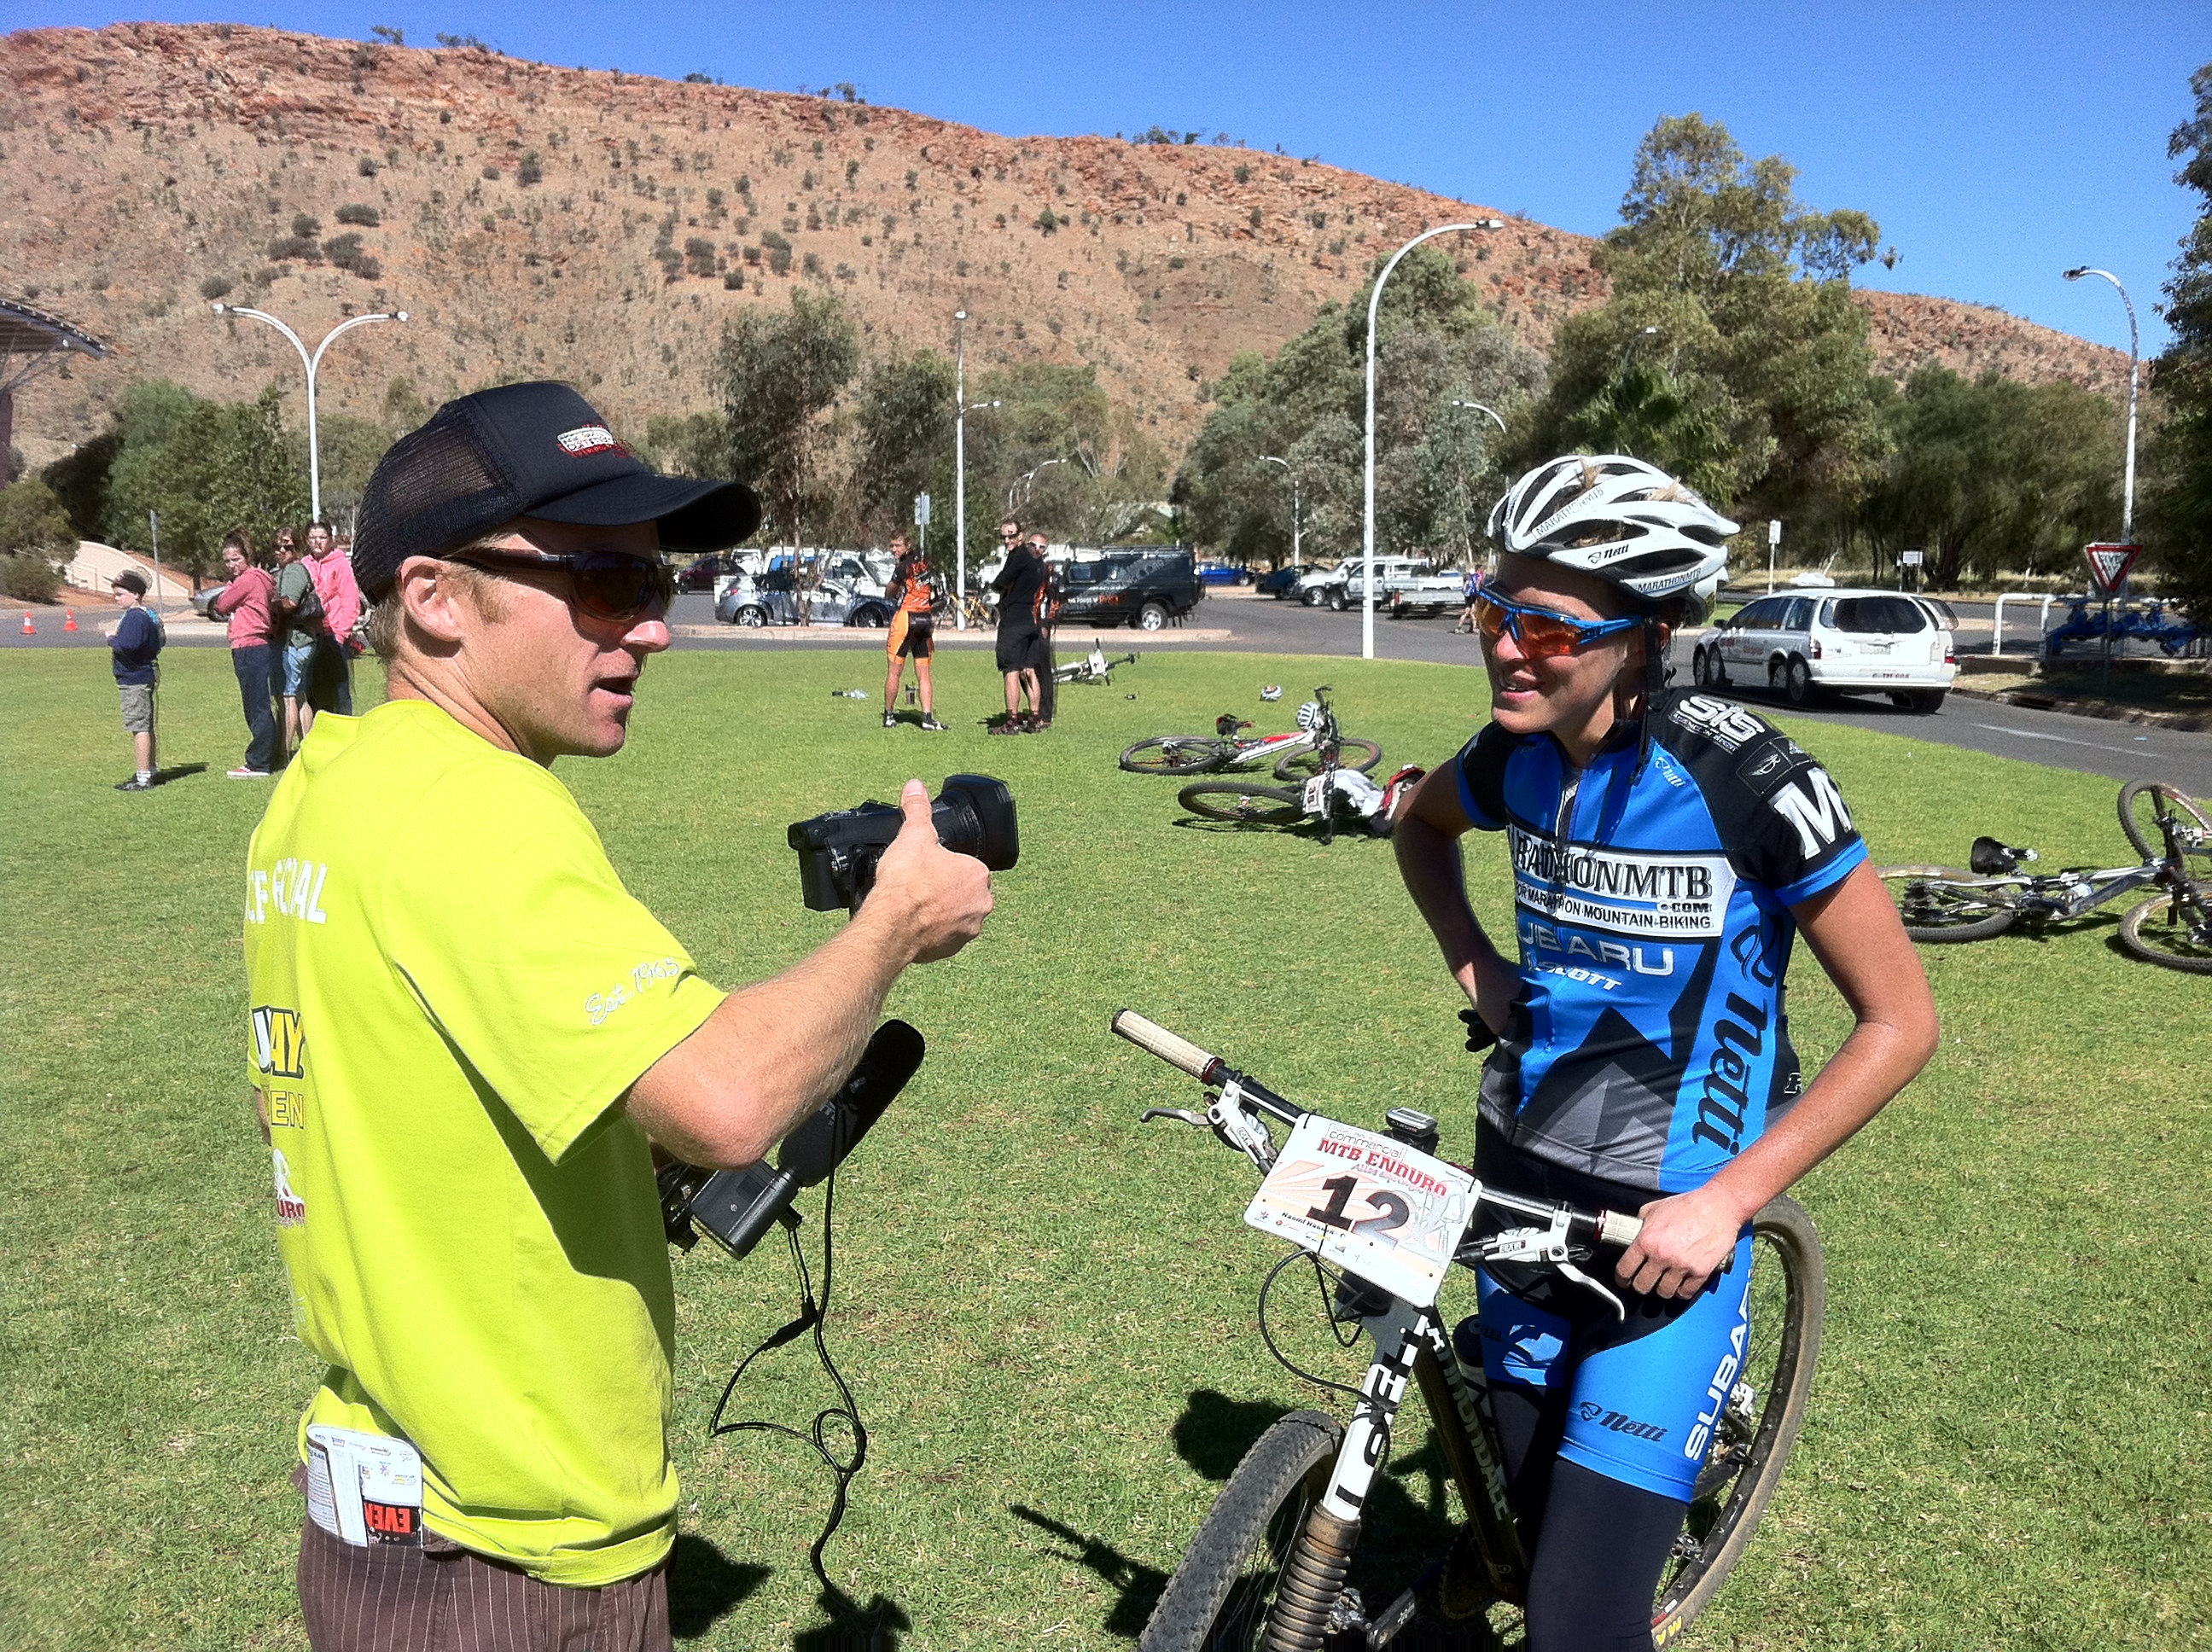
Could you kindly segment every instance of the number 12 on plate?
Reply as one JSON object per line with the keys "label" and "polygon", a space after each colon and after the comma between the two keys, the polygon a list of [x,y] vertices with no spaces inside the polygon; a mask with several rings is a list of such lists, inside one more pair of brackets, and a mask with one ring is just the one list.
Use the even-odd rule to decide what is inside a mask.
{"label": "number 12 on plate", "polygon": [[1381,1134],[1309,1114],[1294,1128],[1244,1216],[1249,1224],[1301,1247],[1417,1306],[1432,1305],[1470,1216],[1473,1179],[1466,1171]]}

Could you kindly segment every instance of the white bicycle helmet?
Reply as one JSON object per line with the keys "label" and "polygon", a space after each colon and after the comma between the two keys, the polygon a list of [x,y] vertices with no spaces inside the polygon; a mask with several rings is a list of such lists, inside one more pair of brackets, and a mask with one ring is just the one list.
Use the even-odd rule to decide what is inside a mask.
{"label": "white bicycle helmet", "polygon": [[1694,491],[1650,464],[1626,455],[1569,455],[1548,462],[1523,475],[1493,507],[1487,532],[1505,551],[1548,560],[1619,585],[1650,605],[1677,599],[1686,605],[1685,623],[1702,619],[1726,573],[1726,541],[1740,526],[1713,510]]}

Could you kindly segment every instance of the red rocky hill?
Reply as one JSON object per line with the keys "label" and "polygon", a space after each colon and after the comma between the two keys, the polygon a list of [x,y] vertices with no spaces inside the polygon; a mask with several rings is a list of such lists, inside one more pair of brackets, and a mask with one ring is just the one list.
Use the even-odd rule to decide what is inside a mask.
{"label": "red rocky hill", "polygon": [[[809,281],[844,295],[877,353],[951,346],[953,311],[969,310],[970,361],[1094,362],[1106,387],[1175,451],[1203,419],[1206,387],[1237,349],[1277,348],[1325,301],[1354,294],[1372,258],[1425,226],[1493,210],[1322,165],[1241,149],[994,135],[891,108],[533,64],[476,50],[394,48],[240,26],[120,25],[100,30],[28,30],[0,38],[0,291],[58,312],[119,348],[117,359],[42,381],[21,398],[16,440],[39,463],[95,431],[124,383],[157,374],[228,398],[298,382],[288,348],[265,327],[212,318],[203,289],[273,309],[313,340],[349,313],[405,307],[413,323],[362,331],[333,347],[322,382],[325,407],[368,416],[402,375],[428,401],[505,376],[573,378],[622,423],[706,405],[705,364],[725,318]],[[1900,374],[1926,360],[2111,388],[2124,381],[2124,356],[1993,311],[1932,298],[1866,294],[1884,363]],[[1511,218],[1503,231],[1460,239],[1456,251],[1511,327],[1540,349],[1563,317],[1603,297],[1587,238]]]}

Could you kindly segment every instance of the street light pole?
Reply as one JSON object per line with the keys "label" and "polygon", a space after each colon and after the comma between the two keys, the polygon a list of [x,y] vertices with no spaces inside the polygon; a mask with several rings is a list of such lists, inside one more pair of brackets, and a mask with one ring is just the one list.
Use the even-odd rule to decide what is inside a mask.
{"label": "street light pole", "polygon": [[964,397],[964,325],[969,314],[964,309],[956,312],[956,591],[957,596],[956,623],[958,629],[968,629],[965,569],[965,490],[964,422],[967,413],[979,408],[994,408],[1001,404],[997,400],[969,404]]}
{"label": "street light pole", "polygon": [[1054,459],[1044,461],[1019,477],[1010,486],[1007,495],[1007,511],[1011,514],[1016,507],[1016,496],[1018,492],[1025,501],[1030,495],[1030,483],[1044,469],[1054,465],[1063,465],[1069,462],[1064,459]]}
{"label": "street light pole", "polygon": [[2064,278],[2071,282],[2087,276],[2097,276],[2111,282],[2120,294],[2128,317],[2130,337],[2130,364],[2124,480],[2123,542],[2133,544],[2133,501],[2136,444],[2139,356],[2136,317],[2126,290],[2115,274],[2101,269],[2081,265],[2063,272]]}
{"label": "street light pole", "polygon": [[1379,301],[1388,279],[1404,257],[1421,243],[1447,233],[1504,228],[1504,220],[1493,218],[1468,222],[1449,224],[1425,230],[1406,242],[1393,254],[1376,279],[1368,307],[1365,369],[1364,523],[1363,659],[1374,659],[1376,529],[1376,386]]}
{"label": "street light pole", "polygon": [[1507,428],[1504,420],[1495,410],[1485,404],[1475,401],[1453,399],[1448,404],[1453,407],[1479,410],[1491,417],[1498,426],[1502,434],[1507,434]]}
{"label": "street light pole", "polygon": [[1301,541],[1301,510],[1298,483],[1295,469],[1282,457],[1261,455],[1263,462],[1273,463],[1284,468],[1291,488],[1292,567],[1302,566]]}
{"label": "street light pole", "polygon": [[317,381],[321,359],[331,343],[351,328],[374,322],[391,320],[404,323],[410,319],[407,311],[368,313],[347,319],[326,335],[311,353],[295,331],[276,316],[255,308],[227,305],[218,301],[210,306],[216,316],[246,317],[270,325],[289,341],[302,361],[307,380],[307,422],[309,443],[311,494],[311,519],[320,520],[319,430],[317,418]]}

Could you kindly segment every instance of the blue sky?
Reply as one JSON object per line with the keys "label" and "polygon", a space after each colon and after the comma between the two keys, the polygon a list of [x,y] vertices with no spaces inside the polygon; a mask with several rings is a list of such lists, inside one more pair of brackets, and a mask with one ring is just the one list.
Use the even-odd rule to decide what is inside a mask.
{"label": "blue sky", "polygon": [[1902,256],[1894,272],[1870,265],[1860,282],[1982,302],[2124,349],[2128,329],[2118,295],[2103,282],[2063,282],[2059,270],[2083,262],[2113,270],[2135,299],[2148,355],[2167,338],[2154,310],[2169,264],[2200,203],[2172,182],[2166,135],[2190,112],[2189,74],[2212,58],[2212,5],[2196,3],[1917,4],[1412,5],[1033,3],[758,4],[744,0],[629,0],[613,9],[483,0],[133,5],[120,9],[96,0],[10,0],[10,25],[99,25],[127,17],[265,23],[362,39],[380,21],[427,46],[439,31],[474,34],[534,60],[677,76],[692,70],[770,90],[854,82],[867,98],[1006,133],[1138,132],[1152,125],[1223,133],[1595,234],[1614,223],[1634,145],[1656,117],[1696,110],[1726,125],[1747,152],[1787,156],[1808,204],[1869,211]]}

